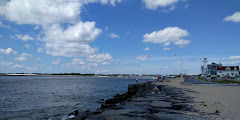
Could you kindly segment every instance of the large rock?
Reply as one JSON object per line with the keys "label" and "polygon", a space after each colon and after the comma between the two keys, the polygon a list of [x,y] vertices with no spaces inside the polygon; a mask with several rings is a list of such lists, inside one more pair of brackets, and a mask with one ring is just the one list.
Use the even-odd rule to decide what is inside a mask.
{"label": "large rock", "polygon": [[147,117],[148,119],[155,120],[204,120],[208,119],[209,120],[209,118],[205,118],[196,116],[192,116],[184,114],[171,114],[167,113],[169,114],[163,113],[154,113],[156,114],[152,114]]}
{"label": "large rock", "polygon": [[155,107],[160,107],[167,108],[171,108],[172,106],[170,102],[160,101],[154,101],[150,103],[150,106]]}
{"label": "large rock", "polygon": [[148,120],[143,118],[137,117],[131,117],[120,115],[96,115],[89,117],[86,119],[93,120]]}

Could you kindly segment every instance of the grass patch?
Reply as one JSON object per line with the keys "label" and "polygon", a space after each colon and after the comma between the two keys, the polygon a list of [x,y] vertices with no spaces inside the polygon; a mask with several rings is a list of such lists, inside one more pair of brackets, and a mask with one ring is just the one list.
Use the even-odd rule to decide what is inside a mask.
{"label": "grass patch", "polygon": [[206,79],[202,78],[197,78],[200,80],[207,82],[210,82]]}
{"label": "grass patch", "polygon": [[230,84],[228,83],[240,84],[240,82],[239,81],[229,80],[214,80],[211,82],[218,83],[223,83]]}

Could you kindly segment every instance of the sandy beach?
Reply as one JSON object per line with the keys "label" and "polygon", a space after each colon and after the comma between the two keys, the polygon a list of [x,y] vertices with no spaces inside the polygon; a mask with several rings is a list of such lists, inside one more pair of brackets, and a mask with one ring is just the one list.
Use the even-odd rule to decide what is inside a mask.
{"label": "sandy beach", "polygon": [[[186,88],[192,90],[196,92],[184,92],[187,94],[191,96],[195,97],[194,101],[194,107],[202,111],[210,114],[215,112],[218,111],[220,112],[219,115],[213,115],[213,119],[222,120],[236,120],[240,118],[240,95],[239,97],[240,86],[233,85],[205,84],[180,84],[180,79],[174,79],[170,81],[172,82],[167,82],[161,83],[159,84],[165,85],[169,85],[169,86],[183,89]],[[203,103],[208,106],[205,106],[201,105],[202,101]]]}

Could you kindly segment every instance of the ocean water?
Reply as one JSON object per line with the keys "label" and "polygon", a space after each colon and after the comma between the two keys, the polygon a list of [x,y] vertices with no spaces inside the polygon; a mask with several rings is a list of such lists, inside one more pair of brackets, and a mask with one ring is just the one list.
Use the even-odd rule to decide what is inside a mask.
{"label": "ocean water", "polygon": [[[108,99],[112,97],[117,94],[121,94],[126,92],[128,84],[132,84],[135,83],[135,79],[122,78],[102,77],[69,77],[71,76],[64,77],[60,77],[26,76],[0,76],[0,119],[30,120],[43,119],[48,119],[54,120],[67,118],[68,113],[72,112],[75,108],[81,111],[88,110],[94,111],[102,105],[96,102],[101,99]],[[146,82],[146,79],[140,79],[139,82]]]}

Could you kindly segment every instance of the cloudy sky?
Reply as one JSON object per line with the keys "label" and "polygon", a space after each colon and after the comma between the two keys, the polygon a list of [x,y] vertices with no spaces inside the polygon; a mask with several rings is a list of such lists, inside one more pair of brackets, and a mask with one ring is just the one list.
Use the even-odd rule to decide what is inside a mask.
{"label": "cloudy sky", "polygon": [[0,0],[0,73],[7,73],[21,72],[32,73],[62,73],[67,72],[90,73],[126,73],[149,74],[177,74],[181,72],[189,74],[200,74],[201,58],[208,57],[209,63],[216,62],[225,65],[236,65],[240,63],[240,0],[213,0],[209,1],[205,0],[106,0]]}

